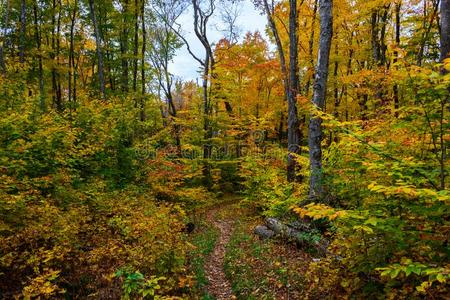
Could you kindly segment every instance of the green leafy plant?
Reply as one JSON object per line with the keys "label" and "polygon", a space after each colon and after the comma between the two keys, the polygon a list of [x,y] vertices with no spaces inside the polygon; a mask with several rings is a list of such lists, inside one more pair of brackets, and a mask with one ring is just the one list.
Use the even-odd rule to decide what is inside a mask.
{"label": "green leafy plant", "polygon": [[123,290],[123,299],[132,299],[138,295],[144,299],[152,299],[157,300],[162,298],[155,293],[162,288],[158,282],[166,280],[166,277],[160,277],[152,276],[148,279],[145,278],[143,274],[138,271],[130,272],[126,271],[125,269],[121,269],[115,273],[115,276],[123,278],[123,282],[122,286]]}

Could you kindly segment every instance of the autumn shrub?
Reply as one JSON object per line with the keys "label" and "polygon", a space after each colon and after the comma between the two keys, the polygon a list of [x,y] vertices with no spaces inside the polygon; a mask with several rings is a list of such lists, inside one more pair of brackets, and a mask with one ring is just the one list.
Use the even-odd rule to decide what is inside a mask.
{"label": "autumn shrub", "polygon": [[[158,200],[156,192],[148,182],[149,169],[139,161],[133,143],[142,137],[139,132],[155,130],[149,125],[136,125],[137,121],[133,107],[125,107],[113,102],[108,104],[93,101],[84,103],[79,109],[61,114],[52,112],[40,115],[27,108],[25,112],[3,111],[0,123],[0,288],[0,295],[6,299],[17,297],[33,298],[88,297],[105,298],[118,297],[125,292],[123,288],[129,283],[126,276],[116,276],[117,270],[129,270],[129,274],[143,274],[142,293],[153,293],[161,295],[174,295],[180,292],[178,280],[186,276],[185,263],[185,253],[188,249],[183,232],[186,218],[184,210],[177,204]],[[25,101],[22,106],[33,105]],[[139,293],[139,289],[130,293]]]}
{"label": "autumn shrub", "polygon": [[[295,210],[302,216],[307,215],[313,218],[328,218],[334,230],[330,233],[333,240],[329,248],[332,257],[310,265],[311,278],[310,295],[330,295],[335,290],[360,297],[383,294],[392,299],[427,298],[439,297],[447,293],[450,275],[448,246],[450,195],[442,186],[448,186],[444,161],[448,126],[443,117],[445,113],[443,103],[447,96],[448,78],[430,70],[413,69],[415,73],[405,79],[413,92],[414,105],[404,105],[397,118],[386,116],[364,122],[336,122],[331,118],[326,120],[326,124],[339,132],[339,141],[329,147],[325,153],[325,174],[328,197],[326,204],[314,204]],[[427,140],[432,150],[423,148]],[[331,278],[345,278],[339,282]]]}
{"label": "autumn shrub", "polygon": [[[286,174],[284,161],[276,158],[255,158],[250,156],[244,159],[241,164],[240,173],[243,179],[243,193],[245,196],[244,203],[263,212],[268,216],[286,216],[290,211],[290,207],[300,202],[305,199],[306,182],[300,183],[288,183],[286,179]],[[304,160],[301,156],[299,160]]]}

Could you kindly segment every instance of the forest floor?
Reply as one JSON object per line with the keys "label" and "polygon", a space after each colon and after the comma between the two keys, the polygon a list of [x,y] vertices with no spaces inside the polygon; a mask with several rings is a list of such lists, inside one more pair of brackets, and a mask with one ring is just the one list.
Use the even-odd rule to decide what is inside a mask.
{"label": "forest floor", "polygon": [[232,205],[225,205],[220,207],[215,207],[207,212],[206,217],[206,221],[218,230],[218,237],[213,250],[206,259],[204,267],[206,276],[208,283],[206,287],[208,294],[214,297],[218,300],[236,299],[232,291],[231,285],[226,276],[224,269],[224,261],[226,248],[233,232],[234,222],[230,217],[222,213],[227,211]]}
{"label": "forest floor", "polygon": [[301,299],[302,292],[305,281],[304,277],[311,258],[309,254],[293,245],[277,239],[271,240],[261,240],[253,234],[254,227],[262,222],[261,216],[254,211],[242,205],[241,199],[236,198],[227,200],[205,210],[200,224],[193,237],[193,244],[197,247],[194,267],[197,280],[197,290],[201,299],[206,300],[214,299],[218,300],[225,299]]}

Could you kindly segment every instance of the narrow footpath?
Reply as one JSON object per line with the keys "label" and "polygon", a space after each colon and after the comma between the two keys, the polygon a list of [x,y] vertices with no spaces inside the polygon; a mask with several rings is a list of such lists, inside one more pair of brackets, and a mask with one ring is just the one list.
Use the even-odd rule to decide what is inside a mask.
{"label": "narrow footpath", "polygon": [[224,266],[225,248],[229,241],[233,230],[234,221],[229,217],[222,217],[220,213],[232,208],[231,205],[227,205],[220,208],[214,208],[207,213],[207,221],[218,229],[219,235],[214,249],[210,255],[207,258],[205,262],[205,271],[208,282],[207,290],[210,295],[215,297],[216,300],[223,300],[236,299],[232,292],[231,285],[227,279],[224,270]]}

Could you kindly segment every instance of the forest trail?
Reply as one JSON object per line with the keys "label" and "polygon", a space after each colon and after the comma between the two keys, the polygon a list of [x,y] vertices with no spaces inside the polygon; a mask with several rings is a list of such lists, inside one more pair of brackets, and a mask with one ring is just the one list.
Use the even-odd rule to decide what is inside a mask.
{"label": "forest trail", "polygon": [[216,300],[223,300],[236,299],[232,291],[230,282],[227,279],[224,270],[225,247],[229,242],[233,231],[234,221],[228,214],[224,214],[232,205],[222,205],[224,206],[214,208],[207,212],[206,218],[207,222],[217,228],[219,235],[213,251],[206,259],[205,264],[205,269],[206,277],[208,280],[207,290],[209,295],[214,296]]}

